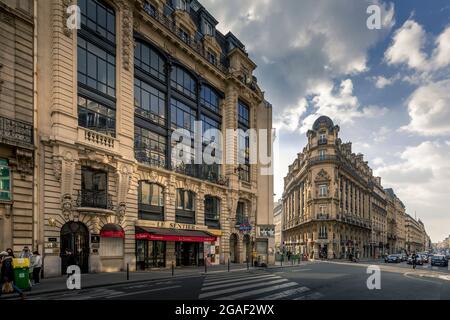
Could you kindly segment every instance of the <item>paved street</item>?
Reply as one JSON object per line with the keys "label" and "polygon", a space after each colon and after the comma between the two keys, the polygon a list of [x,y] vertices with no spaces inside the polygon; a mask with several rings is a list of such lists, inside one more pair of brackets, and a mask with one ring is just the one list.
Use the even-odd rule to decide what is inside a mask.
{"label": "paved street", "polygon": [[329,299],[335,300],[348,299],[410,299],[414,300],[439,299],[445,300],[450,299],[450,274],[446,268],[441,268],[443,272],[438,273],[428,268],[419,267],[415,270],[404,264],[379,264],[381,269],[381,290],[368,290],[366,283],[369,276],[366,272],[368,263],[354,263],[317,261],[315,262],[303,262],[299,265],[270,269],[235,270],[234,272],[216,272],[193,275],[166,280],[156,280],[94,288],[84,289],[77,291],[68,291],[30,295],[27,300],[93,300],[97,299],[106,300],[120,299],[131,300],[162,300],[166,299],[183,300],[239,300],[243,299],[256,300],[306,300]]}

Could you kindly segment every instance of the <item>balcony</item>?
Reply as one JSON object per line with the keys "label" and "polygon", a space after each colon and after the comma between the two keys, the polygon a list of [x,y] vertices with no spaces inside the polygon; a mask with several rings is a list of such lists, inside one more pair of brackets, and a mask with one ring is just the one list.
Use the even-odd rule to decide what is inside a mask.
{"label": "balcony", "polygon": [[199,179],[208,181],[212,183],[224,186],[228,186],[229,182],[228,178],[221,175],[216,172],[209,170],[203,170],[206,168],[201,165],[197,165],[193,164],[193,165],[180,164],[173,168],[175,172],[189,176]]}
{"label": "balcony", "polygon": [[317,214],[316,217],[317,220],[328,220],[330,219],[330,215],[329,214],[319,213],[321,214]]}
{"label": "balcony", "polygon": [[339,160],[337,156],[335,155],[324,155],[320,156],[312,157],[308,160],[308,164],[310,165],[314,165],[322,162],[333,161],[337,161]]}
{"label": "balcony", "polygon": [[33,125],[17,120],[15,120],[0,116],[0,142],[7,144],[23,147],[29,149],[34,149],[33,140]]}
{"label": "balcony", "polygon": [[77,207],[80,208],[100,209],[109,210],[114,210],[114,208],[112,200],[112,196],[105,191],[80,190],[79,189],[78,196],[76,203]]}
{"label": "balcony", "polygon": [[318,145],[326,145],[328,142],[329,141],[325,138],[322,138],[318,140]]}
{"label": "balcony", "polygon": [[100,149],[111,152],[118,153],[118,144],[115,138],[92,130],[81,127],[78,127],[78,142],[82,144],[93,148]]}

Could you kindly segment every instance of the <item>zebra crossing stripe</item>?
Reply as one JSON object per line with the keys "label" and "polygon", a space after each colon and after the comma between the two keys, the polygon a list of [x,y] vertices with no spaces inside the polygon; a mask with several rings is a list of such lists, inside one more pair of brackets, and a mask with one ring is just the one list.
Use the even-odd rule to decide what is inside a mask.
{"label": "zebra crossing stripe", "polygon": [[308,294],[304,296],[298,297],[292,300],[315,300],[320,298],[324,296],[323,295],[317,292],[309,294]]}
{"label": "zebra crossing stripe", "polygon": [[259,273],[255,274],[246,273],[242,274],[229,274],[221,276],[207,276],[204,281],[204,282],[208,282],[219,281],[229,279],[248,278],[250,277],[263,275],[267,275],[267,273]]}
{"label": "zebra crossing stripe", "polygon": [[[224,284],[231,283],[241,282],[245,279],[245,280],[249,278],[247,276],[247,278],[234,279],[222,280],[222,281],[203,283],[204,287],[206,287]],[[278,276],[274,275],[266,275],[262,276],[254,277],[250,278],[250,281],[253,281],[253,279],[257,279],[274,278],[279,278]],[[246,282],[247,284],[247,281]]]}
{"label": "zebra crossing stripe", "polygon": [[299,294],[310,291],[311,290],[307,287],[302,286],[302,287],[297,288],[288,290],[278,293],[273,294],[271,295],[256,299],[257,300],[276,300],[281,299],[298,294]]}
{"label": "zebra crossing stripe", "polygon": [[160,291],[177,288],[182,287],[179,285],[174,285],[176,286],[171,286],[159,288],[146,290],[138,291],[134,292],[126,293],[120,295],[108,296],[104,298],[113,298],[117,296],[121,297],[123,296],[138,295],[142,293],[146,293]]}
{"label": "zebra crossing stripe", "polygon": [[199,299],[215,296],[223,294],[231,293],[235,291],[238,291],[248,289],[275,284],[277,284],[282,282],[289,281],[286,279],[281,279],[269,282],[259,283],[237,287],[235,287],[227,289],[220,290],[212,292],[203,293],[199,295]]}
{"label": "zebra crossing stripe", "polygon": [[298,285],[297,283],[293,282],[290,282],[286,283],[274,286],[267,287],[259,289],[241,293],[236,294],[215,299],[216,300],[233,300],[242,298],[246,297],[274,291]]}
{"label": "zebra crossing stripe", "polygon": [[[236,285],[236,282],[242,282],[242,280],[232,280],[228,281],[224,282],[226,283],[222,283],[215,285],[210,285],[202,287],[202,291],[208,290],[217,289],[225,287],[234,286]],[[250,278],[250,280],[246,280],[245,283],[248,284],[253,283],[270,280],[273,279],[280,279],[280,277],[276,276],[267,276],[261,278],[261,277],[256,277],[259,279],[254,278]]]}

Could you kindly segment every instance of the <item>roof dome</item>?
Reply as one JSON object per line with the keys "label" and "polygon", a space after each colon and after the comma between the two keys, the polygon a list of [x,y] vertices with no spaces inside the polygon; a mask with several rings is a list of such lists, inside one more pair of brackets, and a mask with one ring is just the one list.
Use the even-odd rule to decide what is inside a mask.
{"label": "roof dome", "polygon": [[319,129],[321,125],[325,125],[328,129],[332,129],[334,127],[334,123],[333,122],[329,117],[325,116],[321,116],[314,122],[313,126],[313,130],[315,131],[319,130]]}

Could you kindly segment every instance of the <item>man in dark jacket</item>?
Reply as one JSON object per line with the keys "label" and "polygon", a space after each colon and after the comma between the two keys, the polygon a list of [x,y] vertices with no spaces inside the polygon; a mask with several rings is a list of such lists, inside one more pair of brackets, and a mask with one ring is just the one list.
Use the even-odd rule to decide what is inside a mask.
{"label": "man in dark jacket", "polygon": [[20,289],[13,283],[14,279],[13,260],[14,255],[13,254],[12,250],[7,250],[7,252],[2,252],[0,253],[1,259],[0,282],[0,295],[1,297],[3,286],[3,285],[7,283],[11,284],[12,288],[20,295],[21,299],[24,299],[24,295],[21,289]]}

